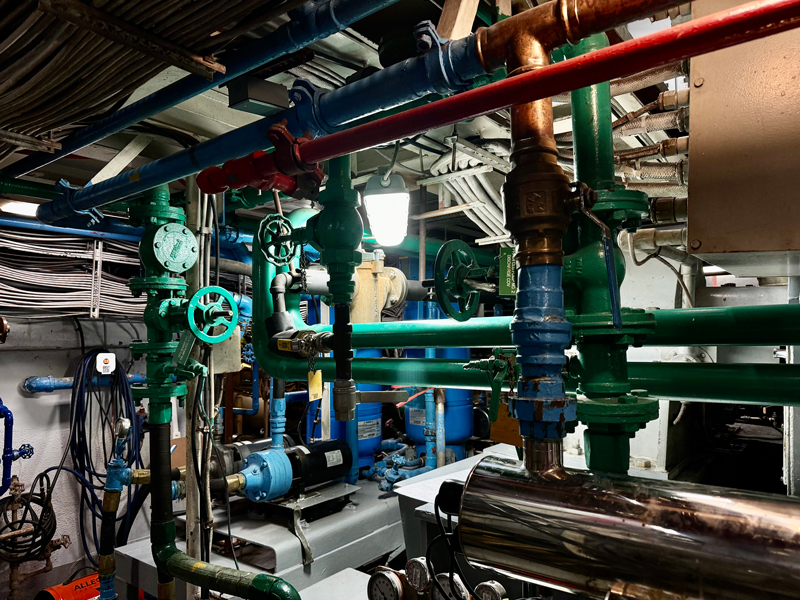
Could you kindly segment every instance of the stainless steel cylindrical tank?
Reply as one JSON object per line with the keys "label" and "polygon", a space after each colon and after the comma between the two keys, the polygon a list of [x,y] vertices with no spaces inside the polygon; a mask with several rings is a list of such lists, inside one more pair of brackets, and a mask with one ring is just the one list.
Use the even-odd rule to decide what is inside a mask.
{"label": "stainless steel cylindrical tank", "polygon": [[800,598],[800,502],[781,496],[758,494],[693,484],[596,474],[566,469],[557,464],[548,470],[529,470],[515,460],[489,456],[474,468],[464,488],[459,523],[460,539],[465,556],[473,566],[493,569],[514,577],[602,599],[609,593],[632,598],[728,600]]}

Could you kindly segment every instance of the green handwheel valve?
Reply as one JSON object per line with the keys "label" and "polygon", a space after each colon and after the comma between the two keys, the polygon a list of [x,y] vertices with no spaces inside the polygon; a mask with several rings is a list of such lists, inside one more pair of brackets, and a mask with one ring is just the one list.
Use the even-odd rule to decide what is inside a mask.
{"label": "green handwheel valve", "polygon": [[[233,296],[229,291],[217,286],[208,286],[197,291],[189,301],[187,311],[187,318],[189,327],[192,332],[200,341],[211,344],[219,343],[228,339],[235,329],[238,319],[238,307]],[[217,295],[217,300],[203,303],[203,299],[210,295]],[[215,329],[221,326],[225,327],[220,333],[214,333]],[[223,301],[228,304],[229,309],[223,308]]]}
{"label": "green handwheel valve", "polygon": [[[472,286],[470,281],[490,274],[490,269],[483,267],[479,267],[472,249],[464,242],[460,240],[451,240],[442,245],[436,257],[434,269],[434,287],[439,306],[448,317],[459,322],[465,322],[475,315],[480,305],[480,292]],[[457,309],[453,304],[457,303]]]}

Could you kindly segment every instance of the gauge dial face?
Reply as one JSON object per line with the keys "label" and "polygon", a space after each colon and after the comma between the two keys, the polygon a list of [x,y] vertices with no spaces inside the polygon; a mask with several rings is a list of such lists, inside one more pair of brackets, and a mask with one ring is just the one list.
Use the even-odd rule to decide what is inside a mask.
{"label": "gauge dial face", "polygon": [[499,583],[495,581],[487,581],[489,582],[484,582],[475,587],[475,591],[478,596],[478,600],[504,600],[507,595],[505,588]]}
{"label": "gauge dial face", "polygon": [[455,587],[455,595],[451,589],[449,578],[449,574],[445,573],[436,574],[436,579],[441,585],[447,594],[447,598],[443,598],[442,595],[437,586],[434,585],[433,590],[433,600],[469,600],[470,596],[458,574],[455,574],[453,579]]}
{"label": "gauge dial face", "polygon": [[411,588],[418,592],[423,592],[431,581],[429,572],[425,560],[421,558],[412,558],[407,564],[405,570],[406,578]]}
{"label": "gauge dial face", "polygon": [[402,584],[397,575],[393,573],[380,571],[371,576],[368,586],[368,594],[369,600],[402,600],[403,596],[402,589]]}

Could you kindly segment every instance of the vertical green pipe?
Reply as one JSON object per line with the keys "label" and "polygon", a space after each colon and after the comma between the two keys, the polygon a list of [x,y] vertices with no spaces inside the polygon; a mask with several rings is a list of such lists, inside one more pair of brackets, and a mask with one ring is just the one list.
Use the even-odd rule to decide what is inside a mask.
{"label": "vertical green pipe", "polygon": [[[585,183],[594,190],[612,189],[615,184],[615,179],[610,82],[599,84],[571,92],[573,133],[576,179]],[[563,49],[568,59],[608,47],[609,43],[606,34],[598,34],[585,39],[578,44]]]}
{"label": "vertical green pipe", "polygon": [[[580,336],[579,326],[576,333],[581,367],[581,392],[591,400],[604,399],[593,405],[600,409],[608,405],[608,413],[589,416],[579,407],[579,416],[588,426],[584,435],[587,466],[592,470],[626,473],[629,465],[630,438],[638,428],[638,424],[612,418],[618,402],[626,403],[631,389],[627,374],[626,341],[619,336]],[[606,82],[577,90],[571,93],[573,136],[576,178],[601,194],[601,201],[595,208],[599,216],[615,230],[619,223],[615,210],[616,192],[610,83]],[[572,288],[573,301],[568,304],[580,315],[607,316],[610,306],[606,269],[603,263],[602,232],[584,215],[577,215],[574,222],[578,250],[565,260],[565,271],[576,274],[580,284]],[[585,39],[575,45],[564,48],[565,57],[571,58],[608,47],[609,43],[605,34],[598,34]],[[619,260],[621,272],[624,277],[624,261]]]}

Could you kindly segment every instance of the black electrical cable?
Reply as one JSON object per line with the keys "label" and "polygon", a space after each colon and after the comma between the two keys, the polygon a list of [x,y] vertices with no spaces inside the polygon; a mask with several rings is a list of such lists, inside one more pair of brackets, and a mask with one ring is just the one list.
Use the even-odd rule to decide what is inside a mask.
{"label": "black electrical cable", "polygon": [[220,229],[217,209],[215,197],[214,195],[208,195],[207,198],[212,212],[214,225],[215,245],[215,259],[214,275],[215,285],[219,287],[220,273]]}
{"label": "black electrical cable", "polygon": [[74,320],[76,327],[76,329],[79,333],[81,349],[82,356],[86,354],[84,333],[82,326],[78,318],[74,316]]}
{"label": "black electrical cable", "polygon": [[[448,597],[440,583],[435,579],[435,572],[430,561],[431,548],[438,539],[442,539],[446,546],[449,557],[449,580],[452,596],[456,600],[469,600],[469,596],[476,598],[478,597],[474,589],[467,580],[465,574],[459,565],[456,556],[456,552],[451,541],[452,537],[456,535],[452,530],[452,526],[449,514],[448,517],[448,525],[451,527],[449,533],[445,528],[441,518],[439,504],[439,498],[437,494],[434,504],[434,512],[438,526],[441,534],[430,543],[426,552],[426,562],[435,584],[444,598]],[[462,582],[470,595],[465,599],[459,597],[456,586],[454,584],[454,575],[457,571]]]}
{"label": "black electrical cable", "polygon": [[[231,520],[230,501],[229,492],[227,488],[227,480],[223,478],[226,486],[224,493],[225,497],[227,520],[227,525],[228,535],[231,547],[231,551],[236,569],[240,570],[231,530]],[[221,455],[217,446],[214,446],[214,451],[220,466],[224,465]]]}
{"label": "black electrical cable", "polygon": [[[200,498],[199,507],[199,517],[201,525],[200,530],[201,560],[203,559],[205,544],[205,507],[205,503],[203,499],[202,472],[199,465],[196,439],[197,413],[193,411],[193,415],[190,425],[190,441],[192,453],[194,457],[193,465],[197,486]],[[196,390],[194,404],[194,411],[198,410],[203,397],[203,392],[205,385],[205,376],[201,375],[199,378]]]}
{"label": "black electrical cable", "polygon": [[302,427],[305,421],[311,401],[309,399],[305,405],[301,416],[298,422],[296,432],[301,445],[307,444],[306,443],[302,434]]}

